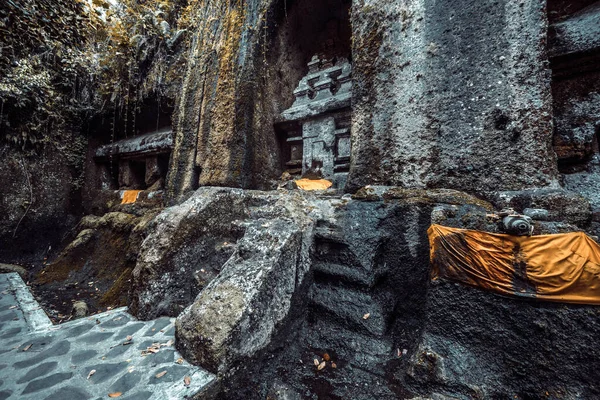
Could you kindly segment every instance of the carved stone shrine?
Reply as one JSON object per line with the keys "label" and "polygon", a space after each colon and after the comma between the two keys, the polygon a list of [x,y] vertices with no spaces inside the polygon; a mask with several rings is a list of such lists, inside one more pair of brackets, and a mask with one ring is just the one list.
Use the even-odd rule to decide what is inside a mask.
{"label": "carved stone shrine", "polygon": [[292,107],[282,112],[282,122],[277,126],[282,138],[282,150],[284,157],[284,168],[293,175],[300,175],[310,177],[321,177],[332,181],[336,189],[344,186],[350,166],[350,130],[352,81],[351,80],[351,64],[344,58],[322,59],[315,55],[308,64],[309,70],[308,74],[300,80],[298,87],[294,91],[295,100]]}

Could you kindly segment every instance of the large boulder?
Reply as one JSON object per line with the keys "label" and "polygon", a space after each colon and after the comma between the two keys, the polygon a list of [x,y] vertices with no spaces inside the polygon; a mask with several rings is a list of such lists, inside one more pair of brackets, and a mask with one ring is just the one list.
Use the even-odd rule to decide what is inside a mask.
{"label": "large boulder", "polygon": [[176,324],[177,347],[188,360],[215,372],[226,372],[236,361],[251,357],[269,344],[278,324],[287,316],[294,293],[302,283],[303,277],[310,266],[309,253],[312,223],[307,224],[289,219],[281,218],[273,220],[263,220],[253,221],[240,241],[234,254],[223,267],[221,274],[204,289],[193,303],[178,318]]}
{"label": "large boulder", "polygon": [[236,222],[248,218],[250,198],[244,191],[224,188],[207,188],[200,189],[183,204],[165,209],[151,224],[148,237],[144,240],[133,275],[133,283],[131,292],[130,311],[140,319],[152,319],[162,315],[177,316],[191,303],[202,288],[220,272],[222,266],[232,254],[235,243],[243,235],[244,227]]}

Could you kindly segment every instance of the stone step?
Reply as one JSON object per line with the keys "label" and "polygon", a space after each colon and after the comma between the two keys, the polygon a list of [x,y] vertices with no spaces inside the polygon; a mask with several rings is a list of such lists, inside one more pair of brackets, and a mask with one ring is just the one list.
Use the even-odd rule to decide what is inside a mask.
{"label": "stone step", "polygon": [[366,270],[360,266],[353,266],[332,262],[315,262],[312,267],[316,281],[340,281],[366,288],[372,287],[375,281],[375,275],[370,271]]}
{"label": "stone step", "polygon": [[386,310],[367,293],[357,290],[335,285],[315,283],[311,288],[309,293],[310,305],[315,312],[326,319],[336,321],[351,330],[356,330],[377,337],[385,335],[387,328],[387,317],[389,312]]}
{"label": "stone step", "polygon": [[343,236],[343,232],[337,227],[330,225],[326,226],[320,226],[316,228],[314,234],[315,242],[321,241],[325,241],[339,243],[345,243]]}
{"label": "stone step", "polygon": [[308,330],[310,333],[306,338],[308,346],[319,353],[329,353],[338,366],[343,369],[348,364],[383,375],[382,371],[372,371],[374,365],[380,365],[396,357],[396,351],[393,347],[393,343],[390,337],[375,337],[370,334],[357,331],[343,325],[336,321],[320,318],[311,321]]}

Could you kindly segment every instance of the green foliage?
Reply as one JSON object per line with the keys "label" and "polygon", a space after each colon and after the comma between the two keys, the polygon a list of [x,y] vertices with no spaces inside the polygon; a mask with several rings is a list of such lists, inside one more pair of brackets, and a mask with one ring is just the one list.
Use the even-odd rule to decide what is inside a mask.
{"label": "green foliage", "polygon": [[185,0],[166,1],[162,0],[123,0],[117,7],[113,7],[106,15],[106,25],[107,39],[99,58],[99,91],[108,105],[116,110],[123,121],[125,134],[136,131],[135,117],[145,99],[152,98],[159,102],[175,98],[180,88],[182,79],[187,31],[177,28],[177,23]]}
{"label": "green foliage", "polygon": [[186,0],[123,0],[115,7],[103,0],[94,0],[90,3],[80,0],[4,0],[0,6],[0,142],[25,150],[38,148],[48,143],[54,144],[79,132],[86,121],[98,114],[116,112],[117,107],[127,122],[128,115],[134,115],[138,104],[148,97],[174,98],[181,82],[185,37],[185,31],[177,28],[177,20]]}
{"label": "green foliage", "polygon": [[0,8],[0,142],[6,142],[21,149],[36,148],[49,140],[53,134],[57,134],[78,124],[85,112],[91,109],[93,85],[91,80],[94,63],[87,47],[99,25],[99,20],[90,16],[86,4],[76,0],[5,0]]}

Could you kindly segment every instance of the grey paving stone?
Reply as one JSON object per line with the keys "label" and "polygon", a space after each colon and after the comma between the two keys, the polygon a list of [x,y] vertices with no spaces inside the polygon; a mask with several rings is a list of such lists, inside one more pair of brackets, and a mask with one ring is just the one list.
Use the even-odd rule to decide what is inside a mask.
{"label": "grey paving stone", "polygon": [[94,332],[80,338],[78,340],[79,343],[94,344],[102,342],[108,339],[112,336],[113,336],[113,332]]}
{"label": "grey paving stone", "polygon": [[155,340],[144,340],[137,345],[137,349],[140,350],[145,350],[152,345],[152,344],[158,342]]}
{"label": "grey paving stone", "polygon": [[113,318],[100,324],[103,328],[106,328],[119,327],[124,325],[131,321],[131,318],[126,315],[127,314],[122,313],[120,314],[119,314]]}
{"label": "grey paving stone", "polygon": [[80,364],[92,358],[98,354],[99,353],[95,350],[85,350],[74,354],[71,358],[71,362],[76,365]]}
{"label": "grey paving stone", "polygon": [[162,317],[162,318],[157,319],[154,323],[144,334],[144,336],[153,336],[161,332],[159,331],[165,328],[171,324],[171,322],[170,318],[166,317]]}
{"label": "grey paving stone", "polygon": [[54,336],[46,335],[41,336],[29,336],[20,340],[19,348],[23,348],[26,346],[31,345],[31,351],[37,351],[44,348],[53,342],[54,342],[55,338]]}
{"label": "grey paving stone", "polygon": [[42,378],[32,381],[26,386],[22,393],[23,395],[26,394],[37,392],[41,390],[50,388],[56,385],[69,379],[73,376],[73,372],[66,372],[64,373],[58,373]]}
{"label": "grey paving stone", "polygon": [[56,361],[51,362],[43,363],[34,368],[30,370],[17,381],[18,384],[29,382],[37,378],[39,378],[55,370],[58,364]]}
{"label": "grey paving stone", "polygon": [[121,338],[121,337],[125,338],[130,335],[134,335],[136,333],[141,329],[147,325],[148,324],[146,324],[142,322],[137,322],[126,326],[122,329],[119,332],[115,337]]}
{"label": "grey paving stone", "polygon": [[[46,325],[42,318],[26,319],[21,307],[28,313],[39,307],[22,281],[13,278],[9,284],[19,287],[20,297],[7,293],[0,296],[0,312],[7,320],[0,323],[0,400],[41,400],[84,400],[93,398],[106,399],[109,392],[123,392],[122,399],[146,400],[180,399],[197,392],[214,381],[213,375],[184,361],[182,366],[173,361],[181,356],[173,347],[162,346],[158,353],[145,355],[140,354],[154,343],[164,344],[174,339],[174,327],[169,317],[147,322],[137,321],[122,308],[84,319],[67,322],[59,326]],[[188,388],[183,387],[183,378],[186,374],[192,376],[192,385]],[[122,346],[129,335],[133,337],[132,345]],[[160,378],[154,376],[164,370],[168,372]],[[97,371],[87,380],[90,370]]]}
{"label": "grey paving stone", "polygon": [[129,345],[124,345],[120,344],[122,345],[118,345],[105,354],[106,359],[110,360],[123,354],[127,352],[132,348],[133,344]]}
{"label": "grey paving stone", "polygon": [[172,325],[163,333],[167,336],[174,336],[175,334],[175,328],[174,324]]}
{"label": "grey paving stone", "polygon": [[175,351],[163,348],[157,353],[151,354],[145,356],[144,360],[140,362],[140,365],[156,366],[162,364],[173,363],[175,360]]}
{"label": "grey paving stone", "polygon": [[6,339],[13,338],[19,334],[23,331],[23,328],[19,327],[14,327],[16,328],[12,328],[5,330],[2,331],[2,334],[0,334],[0,339]]}
{"label": "grey paving stone", "polygon": [[56,357],[64,355],[68,353],[70,348],[70,343],[67,341],[63,341],[58,343],[52,347],[47,349],[36,355],[33,352],[29,353],[31,349],[26,353],[31,355],[31,357],[23,361],[18,362],[14,364],[14,367],[18,369],[29,367],[39,363],[51,357]]}
{"label": "grey paving stone", "polygon": [[143,391],[145,392],[140,392],[133,394],[130,396],[123,398],[123,400],[147,400],[151,397],[153,393],[148,391]]}
{"label": "grey paving stone", "polygon": [[110,386],[109,393],[120,392],[124,394],[132,389],[141,381],[142,375],[142,371],[134,371],[130,373],[126,373],[122,376],[114,383]]}
{"label": "grey paving stone", "polygon": [[102,383],[110,379],[116,377],[120,373],[127,367],[128,363],[126,362],[119,363],[109,363],[97,364],[89,366],[82,370],[81,376],[86,379],[91,370],[97,370],[87,381],[93,384],[97,384]]}
{"label": "grey paving stone", "polygon": [[93,328],[95,324],[91,323],[86,323],[79,325],[66,331],[64,337],[69,338],[74,338],[80,336]]}
{"label": "grey paving stone", "polygon": [[[165,366],[158,368],[153,372],[151,377],[147,383],[153,385],[168,382],[173,382],[181,380],[182,381],[186,375],[189,375],[190,368],[178,365],[171,365],[169,366]],[[159,378],[155,376],[163,371],[167,371],[167,373]]]}
{"label": "grey paving stone", "polygon": [[44,399],[45,400],[86,400],[90,398],[89,393],[80,388],[68,386],[59,389]]}
{"label": "grey paving stone", "polygon": [[4,322],[13,320],[13,319],[18,317],[16,313],[12,310],[7,311],[9,312],[5,312],[1,314],[0,315],[0,322]]}

